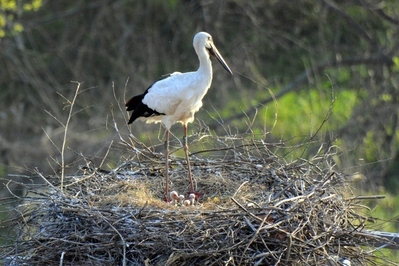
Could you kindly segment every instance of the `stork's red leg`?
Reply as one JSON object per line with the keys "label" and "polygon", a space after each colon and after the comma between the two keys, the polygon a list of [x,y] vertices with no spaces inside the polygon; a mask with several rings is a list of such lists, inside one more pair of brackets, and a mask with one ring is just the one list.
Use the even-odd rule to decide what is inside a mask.
{"label": "stork's red leg", "polygon": [[192,193],[194,192],[193,177],[192,179],[191,167],[189,158],[188,153],[187,135],[187,126],[185,123],[183,126],[184,131],[183,138],[183,150],[184,148],[187,163],[189,179],[190,183],[190,191],[188,192]]}
{"label": "stork's red leg", "polygon": [[169,129],[167,129],[165,135],[165,179],[166,183],[165,190],[165,199],[168,203],[170,201],[169,196]]}

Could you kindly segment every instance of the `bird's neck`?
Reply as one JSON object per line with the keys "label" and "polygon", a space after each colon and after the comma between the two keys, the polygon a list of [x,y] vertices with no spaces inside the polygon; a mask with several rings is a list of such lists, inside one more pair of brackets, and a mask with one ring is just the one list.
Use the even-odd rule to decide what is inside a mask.
{"label": "bird's neck", "polygon": [[199,57],[199,67],[197,71],[198,72],[204,74],[202,75],[209,77],[211,81],[212,79],[212,66],[210,57],[207,51],[205,49],[199,54],[198,59]]}

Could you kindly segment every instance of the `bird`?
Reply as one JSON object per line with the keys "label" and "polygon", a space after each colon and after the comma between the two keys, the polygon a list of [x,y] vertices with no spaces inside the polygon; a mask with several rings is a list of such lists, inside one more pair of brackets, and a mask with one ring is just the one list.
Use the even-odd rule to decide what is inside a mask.
{"label": "bird", "polygon": [[147,123],[161,123],[165,128],[165,179],[166,183],[165,192],[165,198],[168,202],[169,180],[168,166],[169,156],[169,138],[171,126],[176,123],[181,123],[183,126],[183,147],[185,154],[190,185],[189,193],[195,193],[188,151],[187,136],[187,129],[188,123],[194,122],[194,115],[203,105],[202,100],[211,85],[213,76],[211,57],[216,58],[226,71],[232,75],[233,73],[217,49],[210,34],[206,32],[198,32],[193,39],[193,46],[198,57],[199,61],[199,68],[195,71],[182,73],[180,72],[175,72],[165,75],[160,79],[151,85],[141,94],[135,96],[128,100],[125,104],[127,112],[132,111],[128,124],[132,123],[139,118]]}
{"label": "bird", "polygon": [[172,204],[178,203],[180,200],[180,198],[177,192],[175,191],[171,191],[169,197],[170,195],[171,201],[172,199]]}
{"label": "bird", "polygon": [[195,200],[196,196],[194,193],[191,193],[186,201],[185,199],[183,203],[186,206],[193,206],[195,204]]}
{"label": "bird", "polygon": [[185,196],[183,195],[179,195],[179,203],[182,204],[183,204],[184,200],[185,200]]}

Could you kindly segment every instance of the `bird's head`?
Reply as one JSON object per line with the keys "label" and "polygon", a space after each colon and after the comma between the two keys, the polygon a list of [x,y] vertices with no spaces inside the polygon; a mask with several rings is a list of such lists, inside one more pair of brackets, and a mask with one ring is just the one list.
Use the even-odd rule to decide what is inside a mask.
{"label": "bird's head", "polygon": [[198,50],[205,48],[207,52],[208,51],[209,55],[210,55],[217,59],[221,65],[225,68],[226,71],[233,75],[232,71],[230,69],[217,49],[213,42],[212,36],[209,33],[205,32],[199,32],[194,36],[193,45],[197,52]]}

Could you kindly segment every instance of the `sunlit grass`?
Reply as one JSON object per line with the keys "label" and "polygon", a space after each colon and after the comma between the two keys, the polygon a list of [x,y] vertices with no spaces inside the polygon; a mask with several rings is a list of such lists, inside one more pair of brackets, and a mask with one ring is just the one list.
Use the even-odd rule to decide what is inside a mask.
{"label": "sunlit grass", "polygon": [[[337,129],[348,121],[351,115],[353,109],[356,103],[356,92],[349,90],[340,91],[337,95],[321,94],[319,90],[314,90],[288,94],[278,100],[277,106],[277,110],[272,106],[268,106],[267,120],[272,121],[275,117],[274,113],[277,112],[278,121],[273,131],[274,134],[284,135],[284,139],[289,139],[296,137],[314,133],[323,124],[323,131],[329,130],[332,131]],[[331,110],[332,114],[327,121],[324,121]],[[332,106],[330,111],[331,104]]]}
{"label": "sunlit grass", "polygon": [[[396,233],[399,232],[399,195],[394,195],[390,194],[385,191],[382,191],[377,194],[383,194],[387,197],[381,200],[372,200],[364,202],[366,206],[370,207],[370,211],[365,211],[364,215],[371,217],[376,218],[377,223],[369,223],[369,227],[377,231],[380,231]],[[388,258],[393,261],[399,262],[399,251],[395,250],[381,249],[375,252],[380,257],[384,257]],[[364,194],[372,194],[367,192]]]}

